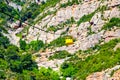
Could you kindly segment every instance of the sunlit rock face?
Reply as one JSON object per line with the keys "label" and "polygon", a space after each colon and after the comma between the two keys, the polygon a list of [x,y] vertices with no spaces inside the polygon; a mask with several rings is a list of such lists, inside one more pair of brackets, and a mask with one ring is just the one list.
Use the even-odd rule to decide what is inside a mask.
{"label": "sunlit rock face", "polygon": [[77,5],[69,6],[65,8],[60,9],[56,14],[51,20],[48,25],[50,26],[51,25],[56,25],[65,21],[68,19],[70,19],[72,17],[77,21],[84,15],[86,15],[96,10],[98,7],[100,3],[99,1],[97,2],[92,1],[91,4],[85,3],[84,3],[81,5]]}
{"label": "sunlit rock face", "polygon": [[[90,75],[85,79],[88,80],[95,80],[93,79],[102,80],[119,80],[120,78],[120,74],[119,76],[120,72],[120,69],[119,71],[120,65],[117,65],[112,68],[110,68],[100,72],[96,72]],[[116,71],[112,74],[114,75],[111,75],[112,71]]]}
{"label": "sunlit rock face", "polygon": [[[54,47],[54,50],[50,49],[49,51],[45,50],[45,52],[39,52],[37,53],[42,55],[44,56],[36,58],[36,62],[37,62],[39,67],[43,66],[44,67],[48,68],[49,67],[55,70],[59,70],[60,64],[62,64],[65,60],[66,59],[56,60],[51,60],[50,62],[46,56],[49,56],[54,53],[52,52],[65,50],[72,54],[73,54],[77,51],[82,50],[86,50],[93,47],[97,44],[100,44],[101,39],[103,41],[102,45],[105,42],[107,42],[113,39],[120,38],[120,29],[117,28],[117,26],[115,26],[110,30],[102,30],[103,26],[107,23],[108,23],[111,18],[116,17],[120,18],[120,11],[118,7],[119,3],[120,5],[120,0],[106,0],[102,2],[99,0],[81,0],[83,1],[79,4],[74,4],[70,6],[62,7],[60,7],[61,4],[65,4],[69,1],[67,0],[59,0],[61,1],[54,6],[51,6],[47,8],[37,16],[36,17],[33,21],[35,21],[36,22],[34,26],[30,26],[28,30],[28,33],[23,33],[22,35],[26,34],[25,35],[24,39],[23,37],[22,39],[29,43],[34,40],[34,41],[38,40],[42,40],[44,43],[48,44],[61,36],[68,35],[72,36],[75,40],[74,44],[68,46]],[[19,46],[19,42],[20,38],[16,36],[16,34],[22,32],[22,30],[25,28],[19,28],[15,30],[9,30],[8,33],[10,34],[5,34],[3,35],[7,36],[12,44]],[[96,72],[96,73],[89,76],[88,76],[87,80],[94,80],[94,77],[96,77],[96,80],[101,80],[103,79],[104,71],[100,72]],[[86,16],[92,13],[95,12],[95,14],[90,18],[92,19],[81,22],[78,26],[78,21],[84,16]],[[53,31],[48,31],[47,33],[47,29],[51,26],[56,27],[54,28],[58,27],[58,25],[63,28],[55,32]],[[14,3],[12,3],[8,4],[16,9],[22,10],[22,8],[21,6]],[[74,23],[70,23],[69,25],[60,25],[60,24],[62,24],[68,20],[70,20],[72,17],[75,21]],[[38,5],[39,4],[40,6],[41,2],[43,4],[48,0],[36,0],[36,4]],[[18,22],[17,21],[8,25],[10,25],[10,28],[15,28],[13,27],[17,24],[18,26]],[[107,9],[99,11],[95,11],[98,9],[102,7],[103,6],[107,7]],[[69,30],[64,35],[60,35],[65,32],[68,27],[69,27]],[[114,48],[114,52],[116,49],[117,48],[119,48],[119,44]],[[31,0],[31,3],[35,2],[35,0]],[[41,19],[38,18],[42,16],[44,17]],[[67,78],[68,80],[70,79],[68,78]],[[46,15],[43,14],[48,14]]]}
{"label": "sunlit rock face", "polygon": [[[21,67],[22,61],[24,62],[24,60],[20,60],[25,58],[29,61],[30,58],[25,56],[22,58],[22,55],[29,53],[32,55],[31,57],[37,64],[39,70],[42,66],[43,67],[50,69],[50,68],[55,71],[62,77],[67,80],[79,80],[79,78],[83,78],[86,80],[120,80],[120,73],[119,52],[120,44],[119,40],[115,40],[115,41],[112,39],[119,39],[120,37],[120,0],[77,0],[63,0],[56,0],[56,2],[53,0],[8,0],[10,2],[9,3],[5,2],[5,5],[6,4],[17,11],[18,11],[19,15],[15,15],[14,11],[13,13],[15,16],[15,18],[19,18],[19,20],[15,19],[10,16],[5,17],[7,21],[3,21],[4,25],[3,24],[3,28],[5,28],[8,33],[3,30],[1,25],[0,28],[0,32],[9,39],[10,43],[14,45],[18,46],[19,49],[20,50],[12,53],[17,53],[20,57],[20,59],[16,60],[15,63],[11,64],[14,60],[10,60],[10,66],[14,66],[12,67],[8,67],[11,74],[12,68],[17,68]],[[24,73],[19,76],[23,76],[26,71],[27,70],[29,75],[29,71],[28,69],[22,71]],[[9,53],[9,49],[5,48],[5,53]],[[68,40],[71,40],[71,44],[69,45],[66,43],[67,39],[69,43],[70,41]],[[2,22],[2,21],[2,17],[0,12],[0,22]],[[68,73],[66,72],[70,72],[70,76],[64,76]],[[10,9],[11,12],[7,12],[7,8],[5,8],[5,12],[10,13],[12,13]],[[53,1],[53,5],[49,4],[50,1]],[[26,18],[26,21],[22,21],[23,18]],[[88,65],[92,65],[88,67],[91,69],[87,69]],[[7,60],[6,57],[8,55],[5,55],[5,60]],[[35,77],[38,77],[37,72]],[[24,3],[19,3],[19,1],[21,1]],[[4,41],[3,38],[0,42]],[[29,18],[28,19],[29,16],[33,16]],[[43,42],[45,44],[42,44],[42,40]],[[111,40],[110,45],[109,44],[109,40],[110,42]],[[32,64],[31,62],[28,66]],[[10,55],[15,55],[11,54],[7,54]],[[30,71],[31,74],[33,72],[31,71]],[[7,0],[3,0],[3,1],[7,1]],[[20,24],[21,22],[21,26],[19,26]],[[115,24],[113,23],[117,23],[117,25]],[[0,47],[1,51],[2,47]],[[6,61],[2,63],[6,63]],[[0,7],[4,8],[3,6]],[[68,36],[70,36],[70,39],[69,38]],[[5,70],[7,71],[6,67]],[[37,69],[33,70],[36,71]],[[31,76],[34,77],[34,75]],[[2,8],[0,11],[1,12]],[[24,40],[23,42],[21,41]],[[33,50],[36,49],[38,50]],[[27,65],[27,60],[26,63]],[[64,70],[61,69],[63,68]],[[14,76],[14,71],[13,74]]]}

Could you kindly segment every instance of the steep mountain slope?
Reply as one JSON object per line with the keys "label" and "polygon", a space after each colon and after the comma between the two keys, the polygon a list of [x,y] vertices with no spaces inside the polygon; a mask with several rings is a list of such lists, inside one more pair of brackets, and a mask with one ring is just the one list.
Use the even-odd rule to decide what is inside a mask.
{"label": "steep mountain slope", "polygon": [[[120,0],[64,0],[42,0],[44,1],[38,0],[6,0],[4,1],[0,1],[1,2],[0,7],[1,5],[0,12],[0,25],[3,27],[0,27],[1,31],[2,34],[8,38],[9,38],[10,43],[15,45],[18,46],[20,51],[16,53],[20,53],[23,54],[25,53],[32,54],[32,56],[40,70],[42,70],[41,67],[43,67],[47,68],[45,74],[48,72],[50,75],[50,77],[44,76],[45,75],[41,73],[45,71],[36,72],[39,74],[37,75],[35,75],[36,70],[33,71],[33,74],[38,77],[35,77],[35,80],[39,80],[39,76],[40,75],[44,77],[40,78],[40,79],[47,80],[65,80],[63,79],[70,80],[95,80],[93,79],[102,80],[110,80],[114,79],[119,80],[119,74],[118,76],[120,66],[119,59],[120,59],[119,55],[120,39]],[[65,43],[67,37],[72,38],[74,42],[75,43],[67,46]],[[109,76],[113,73],[113,77]],[[51,71],[55,74],[53,75],[50,71]],[[15,68],[13,70],[17,68],[15,66]],[[25,72],[23,72],[24,76]],[[116,72],[115,74],[112,72]],[[51,70],[52,68],[54,71]],[[55,75],[55,78],[53,78],[54,76]],[[118,72],[115,71],[118,70]],[[18,63],[17,61],[16,64]]]}

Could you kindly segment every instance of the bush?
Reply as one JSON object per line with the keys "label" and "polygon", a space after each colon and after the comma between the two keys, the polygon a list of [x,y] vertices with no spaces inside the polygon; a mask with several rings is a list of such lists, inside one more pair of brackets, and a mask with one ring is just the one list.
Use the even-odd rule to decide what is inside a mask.
{"label": "bush", "polygon": [[60,47],[65,45],[65,35],[64,37],[60,37],[55,40],[54,40],[48,44],[48,47],[54,46],[55,47]]}
{"label": "bush", "polygon": [[29,50],[33,52],[37,52],[38,51],[42,48],[44,47],[44,45],[43,41],[39,40],[35,41],[32,41],[28,44],[27,45],[25,41],[20,39],[19,44],[20,42],[20,47],[22,50],[29,51]]}
{"label": "bush", "polygon": [[7,49],[6,52],[5,57],[6,55],[6,59],[9,63],[10,60],[19,60],[19,54],[18,56],[19,48],[14,45],[10,45]]}
{"label": "bush", "polygon": [[20,38],[19,44],[20,42],[20,49],[25,50],[26,49],[26,45],[27,45],[25,41],[21,39]]}
{"label": "bush", "polygon": [[[12,17],[16,19],[20,19],[20,17],[18,13],[18,10],[16,10],[12,7],[8,5],[3,1],[1,2],[0,3],[0,7],[1,5],[0,10],[1,12],[5,14],[10,15],[10,17]],[[13,15],[14,15],[14,16],[13,17]]]}
{"label": "bush", "polygon": [[64,63],[61,65],[61,69],[60,70],[62,71],[62,75],[65,77],[73,77],[73,76],[77,71],[78,69],[75,67],[71,65],[75,65],[71,63]]}
{"label": "bush", "polygon": [[44,48],[44,44],[43,41],[39,40],[35,41],[32,41],[28,44],[29,48],[30,49],[34,51],[39,51],[43,46]]}
{"label": "bush", "polygon": [[36,61],[35,63],[32,59],[32,55],[30,54],[25,54],[20,57],[21,65],[24,70],[28,70],[32,71],[34,68],[38,69],[38,67],[36,63]]}
{"label": "bush", "polygon": [[8,65],[7,61],[4,60],[0,58],[0,78],[1,80],[5,80],[6,78],[6,71],[8,67]]}

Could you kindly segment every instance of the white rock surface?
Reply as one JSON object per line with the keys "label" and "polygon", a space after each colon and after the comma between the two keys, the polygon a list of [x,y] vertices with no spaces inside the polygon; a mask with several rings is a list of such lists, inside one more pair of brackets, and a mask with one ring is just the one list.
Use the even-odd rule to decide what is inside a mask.
{"label": "white rock surface", "polygon": [[104,70],[106,71],[96,72],[90,75],[85,79],[87,80],[118,80],[120,79],[112,78],[110,75],[112,71],[116,71],[116,70],[120,69],[120,65],[117,65],[112,68]]}
{"label": "white rock surface", "polygon": [[17,3],[9,2],[9,5],[16,9],[19,9],[21,12],[22,8],[21,6],[16,4]]}
{"label": "white rock surface", "polygon": [[111,40],[111,39],[120,38],[120,29],[116,29],[118,30],[113,31],[115,30],[110,31],[106,31],[103,37],[104,37],[106,43],[107,42]]}

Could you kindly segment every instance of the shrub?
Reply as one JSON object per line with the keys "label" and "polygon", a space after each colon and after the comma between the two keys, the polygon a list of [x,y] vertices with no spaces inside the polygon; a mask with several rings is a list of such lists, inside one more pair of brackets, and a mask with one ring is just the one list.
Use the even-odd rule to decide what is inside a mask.
{"label": "shrub", "polygon": [[26,45],[27,45],[25,41],[21,39],[20,38],[19,44],[20,42],[20,49],[25,50],[26,49]]}
{"label": "shrub", "polygon": [[52,46],[56,47],[60,47],[65,45],[65,35],[64,37],[60,37],[54,40],[48,44],[48,47]]}
{"label": "shrub", "polygon": [[8,38],[2,35],[2,33],[0,33],[0,46],[4,46],[2,47],[7,48],[8,47],[10,43]]}
{"label": "shrub", "polygon": [[28,45],[28,48],[36,52],[37,51],[39,51],[43,46],[44,48],[44,44],[43,41],[39,40],[35,41],[31,41]]}

